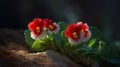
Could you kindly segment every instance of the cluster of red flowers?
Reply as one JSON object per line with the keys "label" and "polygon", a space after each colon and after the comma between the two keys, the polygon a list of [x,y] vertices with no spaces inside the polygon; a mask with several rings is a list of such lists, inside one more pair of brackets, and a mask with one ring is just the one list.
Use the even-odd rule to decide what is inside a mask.
{"label": "cluster of red flowers", "polygon": [[[80,44],[82,42],[88,41],[90,39],[91,35],[91,31],[89,29],[89,25],[88,27],[87,23],[77,22],[79,23],[74,23],[69,25],[65,31],[65,35],[68,39],[69,42],[74,45]],[[51,34],[57,32],[58,32],[59,28],[59,25],[51,20],[47,18],[43,19],[39,18],[35,18],[33,21],[28,24],[29,31],[30,29],[31,31],[31,38],[35,39],[39,39],[43,37],[45,33],[44,29],[45,30],[46,27],[48,29],[48,33]]]}
{"label": "cluster of red flowers", "polygon": [[88,27],[87,23],[82,24],[84,23],[80,22],[79,22],[75,24],[75,23],[69,25],[65,32],[65,35],[68,39],[71,44],[76,45],[81,43],[82,42],[89,40],[91,36],[91,31],[89,29],[89,25]]}
{"label": "cluster of red flowers", "polygon": [[49,33],[51,34],[57,32],[59,29],[59,25],[51,20],[47,18],[43,19],[43,20],[40,18],[35,18],[33,21],[28,24],[29,31],[30,29],[31,31],[31,37],[34,39],[39,39],[43,37],[45,32],[44,29],[47,28]]}

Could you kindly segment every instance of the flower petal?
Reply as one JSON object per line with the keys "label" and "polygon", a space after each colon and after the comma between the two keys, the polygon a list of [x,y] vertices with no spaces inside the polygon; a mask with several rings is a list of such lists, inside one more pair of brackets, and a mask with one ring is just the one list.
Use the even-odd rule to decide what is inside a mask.
{"label": "flower petal", "polygon": [[68,38],[68,40],[71,44],[72,45],[78,45],[82,42],[83,36],[81,33],[79,34],[80,38],[76,40],[72,38]]}
{"label": "flower petal", "polygon": [[53,21],[48,18],[44,18],[46,19],[43,19],[44,24],[45,22],[45,27],[50,27],[48,26],[54,24],[51,22]]}
{"label": "flower petal", "polygon": [[90,38],[92,34],[90,30],[88,30],[87,33],[87,35],[83,37],[83,42],[88,41]]}
{"label": "flower petal", "polygon": [[70,24],[65,31],[65,35],[67,38],[72,37],[74,32],[76,32],[74,30],[76,26],[76,24]]}
{"label": "flower petal", "polygon": [[41,18],[35,18],[33,21],[28,24],[29,31],[30,29],[31,31],[31,37],[34,39],[38,39],[42,37],[43,35],[42,34],[44,31],[44,23]]}
{"label": "flower petal", "polygon": [[51,34],[59,31],[60,29],[59,25],[57,23],[53,23],[53,24],[55,27],[55,29],[53,30],[49,30],[47,31]]}
{"label": "flower petal", "polygon": [[87,31],[88,29],[89,31],[89,25],[88,27],[87,23],[84,23],[82,29]]}
{"label": "flower petal", "polygon": [[31,38],[32,38],[36,40],[41,39],[43,37],[45,32],[43,32],[45,31],[41,32],[41,34],[37,35],[33,33],[35,32],[31,32]]}
{"label": "flower petal", "polygon": [[32,22],[31,21],[28,25],[28,29],[32,31],[36,29],[36,27],[34,23]]}

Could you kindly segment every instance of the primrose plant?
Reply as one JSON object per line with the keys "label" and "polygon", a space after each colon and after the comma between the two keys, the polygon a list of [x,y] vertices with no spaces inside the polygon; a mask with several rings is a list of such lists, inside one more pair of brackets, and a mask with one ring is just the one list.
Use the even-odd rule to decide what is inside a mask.
{"label": "primrose plant", "polygon": [[100,31],[95,27],[89,27],[87,24],[87,23],[80,22],[74,23],[68,25],[64,22],[57,22],[59,23],[54,22],[51,20],[47,18],[43,19],[39,18],[36,18],[28,24],[28,30],[25,30],[24,36],[25,34],[25,39],[27,43],[32,50],[36,52],[41,52],[47,50],[52,50],[57,51],[65,55],[70,56],[76,58],[86,57],[89,58],[98,58],[100,54],[102,51],[104,45],[103,38]]}

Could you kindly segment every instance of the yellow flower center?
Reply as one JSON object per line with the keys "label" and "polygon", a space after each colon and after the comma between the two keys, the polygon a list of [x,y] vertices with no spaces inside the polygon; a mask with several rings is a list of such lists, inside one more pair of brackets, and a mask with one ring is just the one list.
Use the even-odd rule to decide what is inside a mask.
{"label": "yellow flower center", "polygon": [[36,27],[36,32],[39,33],[40,31],[40,27]]}
{"label": "yellow flower center", "polygon": [[83,29],[80,31],[84,34],[82,35],[85,35],[85,33]]}
{"label": "yellow flower center", "polygon": [[55,27],[53,25],[49,25],[49,28],[52,29]]}
{"label": "yellow flower center", "polygon": [[73,36],[74,38],[78,38],[78,34],[75,32],[74,31]]}

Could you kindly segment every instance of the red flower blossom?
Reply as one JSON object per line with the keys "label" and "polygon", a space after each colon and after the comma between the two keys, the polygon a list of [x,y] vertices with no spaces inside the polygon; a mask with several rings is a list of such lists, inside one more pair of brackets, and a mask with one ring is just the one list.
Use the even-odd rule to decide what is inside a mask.
{"label": "red flower blossom", "polygon": [[56,23],[54,22],[53,24],[53,21],[47,18],[46,18],[42,21],[44,21],[46,29],[47,28],[48,28],[48,32],[51,34],[57,32],[59,29],[59,25]]}
{"label": "red flower blossom", "polygon": [[91,36],[91,31],[90,33],[89,26],[88,27],[87,23],[82,24],[84,23],[81,22],[76,23],[78,24],[73,23],[75,24],[70,24],[65,32],[65,35],[68,39],[70,43],[76,45],[76,44],[80,44],[81,42],[89,40]]}
{"label": "red flower blossom", "polygon": [[43,36],[44,32],[44,24],[41,18],[35,18],[33,21],[28,24],[28,29],[31,30],[31,37],[34,39],[39,39]]}
{"label": "red flower blossom", "polygon": [[[83,23],[85,24],[82,24],[82,28],[81,31],[83,35],[83,41],[88,41],[90,39],[91,35],[91,31],[89,29],[89,25],[88,27],[87,23]],[[78,24],[80,23],[82,22],[78,22]]]}
{"label": "red flower blossom", "polygon": [[70,24],[65,32],[65,35],[68,39],[70,43],[76,45],[76,44],[80,44],[82,40],[81,39],[83,38],[80,31],[81,31],[81,29],[82,25],[78,24],[80,25],[74,24]]}

